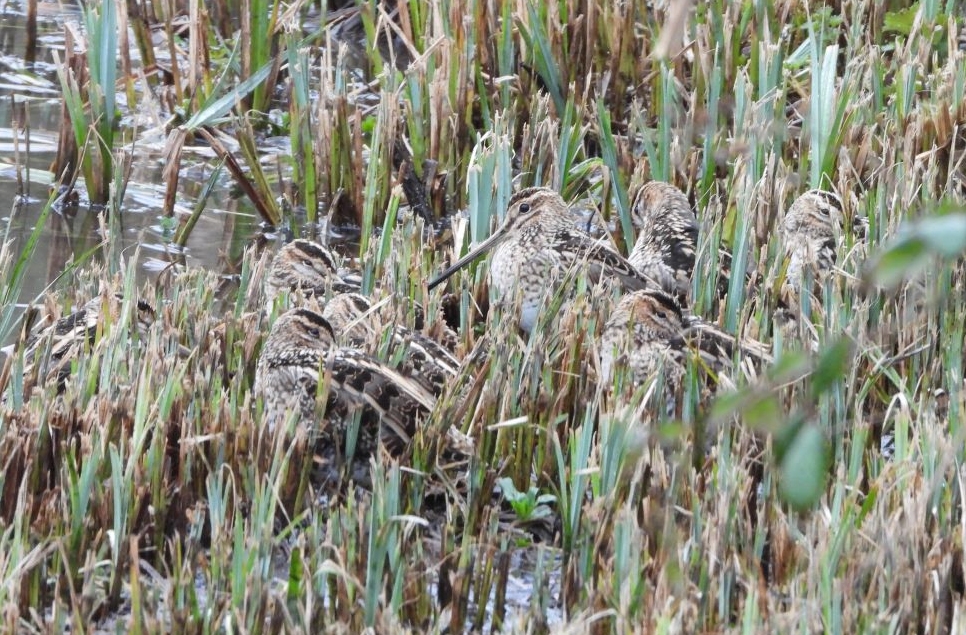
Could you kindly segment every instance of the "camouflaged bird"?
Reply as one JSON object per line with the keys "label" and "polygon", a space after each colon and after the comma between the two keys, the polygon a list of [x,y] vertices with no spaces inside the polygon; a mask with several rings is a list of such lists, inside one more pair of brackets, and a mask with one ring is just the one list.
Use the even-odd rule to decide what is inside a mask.
{"label": "camouflaged bird", "polygon": [[[319,313],[303,308],[295,308],[277,318],[263,347],[256,370],[254,394],[262,399],[264,423],[272,431],[295,417],[296,425],[308,431],[323,462],[327,480],[338,479],[346,463],[347,440],[353,423],[359,421],[350,468],[354,479],[364,481],[369,459],[382,446],[396,457],[408,448],[419,427],[424,423],[435,404],[434,396],[415,382],[361,351],[337,346],[331,325]],[[447,433],[447,447],[463,452],[471,442],[451,428]]]}
{"label": "camouflaged bird", "polygon": [[686,343],[683,336],[685,319],[680,308],[672,297],[661,291],[637,291],[624,296],[615,308],[605,326],[600,341],[602,379],[609,388],[613,383],[619,368],[627,368],[633,387],[645,385],[662,372],[668,390],[672,394],[680,384],[684,373]]}
{"label": "camouflaged bird", "polygon": [[401,325],[385,324],[382,317],[367,298],[358,293],[345,293],[333,296],[326,303],[321,315],[331,324],[342,343],[365,350],[374,356],[380,353],[390,360],[400,359],[395,366],[401,373],[417,382],[436,396],[440,395],[448,382],[455,378],[461,363],[450,351],[434,340],[418,332]]}
{"label": "camouflaged bird", "polygon": [[628,260],[641,274],[657,282],[663,290],[684,302],[689,296],[695,263],[699,229],[696,217],[687,198],[682,191],[670,183],[653,181],[641,187],[636,194],[631,209],[631,221],[637,233],[637,238]]}
{"label": "camouflaged bird", "polygon": [[739,341],[734,337],[695,317],[684,314],[673,297],[661,291],[648,290],[633,292],[623,297],[613,311],[604,328],[600,343],[602,377],[607,386],[612,386],[619,367],[627,369],[632,388],[648,385],[661,372],[669,397],[675,394],[684,376],[686,360],[692,355],[698,358],[711,384],[716,387],[721,384],[729,387],[733,385],[730,376],[733,372],[736,349],[740,352],[740,356],[759,366],[772,360],[764,344],[750,341]]}
{"label": "camouflaged bird", "polygon": [[[124,299],[121,294],[104,292],[91,300],[75,311],[51,323],[40,323],[23,336],[24,377],[36,377],[37,381],[43,383],[56,382],[61,391],[70,376],[71,364],[93,347],[100,333],[120,320]],[[141,337],[145,337],[156,318],[155,310],[148,302],[140,299],[131,302],[133,324]],[[17,347],[13,346],[9,352]]]}
{"label": "camouflaged bird", "polygon": [[[822,295],[825,282],[833,270],[837,259],[836,250],[844,219],[841,199],[833,193],[815,188],[802,194],[792,203],[781,222],[779,235],[784,256],[784,275],[778,289],[777,306],[773,317],[775,325],[784,338],[794,342],[802,337],[813,347],[818,345],[811,320],[799,320],[802,309],[804,285],[809,300]],[[817,310],[821,308],[821,302],[810,301],[808,305]]]}
{"label": "camouflaged bird", "polygon": [[296,239],[281,247],[273,258],[265,283],[265,296],[270,307],[283,291],[298,292],[305,297],[324,297],[327,292],[341,293],[359,291],[359,285],[353,280],[344,278],[340,273],[336,260],[331,251],[321,244],[305,239]]}
{"label": "camouflaged bird", "polygon": [[441,274],[428,285],[431,290],[478,256],[492,250],[489,272],[491,287],[501,302],[519,301],[520,327],[529,333],[535,326],[542,308],[550,295],[557,291],[571,273],[584,269],[593,283],[612,280],[626,290],[657,288],[658,284],[640,273],[608,243],[594,238],[576,228],[573,215],[560,195],[550,188],[533,187],[522,190],[511,197],[505,219],[499,229]]}
{"label": "camouflaged bird", "polygon": [[837,244],[844,221],[842,200],[834,193],[814,188],[804,193],[795,200],[786,213],[782,222],[780,235],[787,260],[785,280],[796,292],[800,290],[802,282],[806,275],[810,276],[815,288],[819,289],[835,266]]}
{"label": "camouflaged bird", "polygon": [[[311,300],[322,304],[329,295],[360,292],[361,280],[358,272],[338,268],[336,260],[331,251],[321,244],[305,239],[297,239],[283,246],[274,257],[264,284],[266,307],[270,311],[284,290],[297,294],[296,303]],[[412,317],[414,329],[422,329],[424,321],[424,312],[422,307],[406,298],[401,300]],[[441,338],[449,337],[451,333],[443,332]]]}

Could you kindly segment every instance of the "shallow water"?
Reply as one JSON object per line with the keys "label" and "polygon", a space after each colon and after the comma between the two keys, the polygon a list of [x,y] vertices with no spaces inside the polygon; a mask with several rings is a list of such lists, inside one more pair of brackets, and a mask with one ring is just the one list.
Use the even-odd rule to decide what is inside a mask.
{"label": "shallow water", "polygon": [[[65,24],[81,19],[73,5],[40,2],[35,63],[24,62],[28,54],[25,9],[6,3],[0,17],[0,126],[0,175],[0,236],[12,241],[17,256],[32,232],[47,200],[51,175],[47,170],[54,158],[61,121],[60,87],[55,68],[55,53],[61,54]],[[138,116],[139,140],[126,148],[132,155],[130,179],[122,207],[118,250],[127,266],[136,266],[138,279],[143,281],[172,262],[182,262],[189,266],[223,270],[227,260],[238,258],[258,227],[259,220],[253,209],[234,192],[230,178],[223,173],[183,253],[171,243],[173,232],[164,230],[162,207],[164,190],[161,156],[164,140],[163,132],[151,132],[149,115]],[[24,304],[37,298],[56,281],[69,261],[78,258],[102,242],[98,213],[83,202],[84,194],[81,188],[81,204],[49,215],[17,301]],[[179,184],[178,210],[189,214],[215,163],[206,147],[194,152],[186,147]],[[103,262],[106,250],[94,249],[91,262]],[[54,288],[69,288],[70,280],[59,280]],[[18,122],[25,122],[29,130],[25,132]]]}

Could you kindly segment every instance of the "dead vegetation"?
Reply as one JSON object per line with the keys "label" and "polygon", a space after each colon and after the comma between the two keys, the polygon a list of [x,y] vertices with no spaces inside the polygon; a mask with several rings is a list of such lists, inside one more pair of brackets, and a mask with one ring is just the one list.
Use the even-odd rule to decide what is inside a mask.
{"label": "dead vegetation", "polygon": [[[24,359],[8,355],[0,372],[0,630],[77,631],[115,619],[130,631],[451,632],[960,632],[963,628],[964,266],[966,70],[953,3],[700,3],[680,14],[673,3],[621,3],[599,0],[500,3],[454,0],[329,8],[252,2],[250,21],[219,3],[191,3],[187,36],[176,13],[158,15],[143,2],[118,19],[136,37],[143,67],[124,85],[170,119],[171,159],[177,162],[186,140],[207,139],[270,222],[311,227],[324,215],[362,227],[361,263],[366,281],[383,280],[426,308],[428,320],[445,313],[443,293],[426,293],[424,282],[469,241],[484,237],[514,188],[543,183],[601,214],[622,241],[629,244],[628,189],[642,180],[667,179],[688,192],[703,227],[692,307],[727,331],[761,338],[776,349],[775,367],[712,404],[700,402],[701,385],[685,386],[681,420],[641,426],[635,413],[612,408],[597,381],[595,342],[610,310],[603,298],[585,293],[570,313],[524,341],[495,308],[480,315],[485,266],[454,287],[464,351],[488,338],[490,359],[468,367],[434,412],[431,425],[454,424],[474,437],[479,451],[459,492],[427,498],[426,440],[418,440],[408,464],[374,464],[373,493],[320,500],[309,480],[311,454],[304,439],[271,439],[261,427],[250,385],[269,317],[261,314],[261,265],[254,253],[243,262],[238,287],[216,297],[220,282],[211,272],[169,273],[148,286],[88,269],[77,289],[52,296],[54,306],[79,306],[105,289],[154,304],[158,319],[141,334],[128,311],[104,327],[61,387],[23,378]],[[772,323],[782,262],[775,237],[780,219],[797,193],[819,185],[840,193],[848,220],[868,219],[865,238],[845,233],[834,274],[802,324],[814,351],[773,339]],[[72,165],[96,156],[92,180],[117,152],[106,133],[86,134],[107,123],[78,91],[71,124],[81,138]],[[0,335],[13,333],[20,255],[0,252]],[[278,177],[259,169],[259,142],[272,130],[290,137]],[[726,299],[718,301],[717,248],[733,252],[733,270],[753,270],[757,292],[734,275]],[[241,63],[217,35],[240,27],[251,46]],[[447,218],[461,210],[442,239],[426,230],[426,217]],[[265,115],[279,107],[281,126]]]}

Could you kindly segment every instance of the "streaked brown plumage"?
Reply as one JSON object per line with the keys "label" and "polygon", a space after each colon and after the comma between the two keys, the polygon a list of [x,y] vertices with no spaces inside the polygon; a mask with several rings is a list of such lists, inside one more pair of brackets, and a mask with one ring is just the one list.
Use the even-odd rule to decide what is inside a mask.
{"label": "streaked brown plumage", "polygon": [[[294,416],[297,424],[309,431],[324,462],[330,478],[337,478],[346,462],[347,439],[354,421],[359,421],[351,467],[353,476],[367,473],[369,457],[382,445],[393,455],[398,455],[408,448],[414,435],[435,405],[435,398],[417,383],[362,352],[336,345],[331,325],[319,313],[303,308],[287,311],[277,319],[263,347],[256,371],[255,394],[263,400],[265,425],[272,429],[288,421],[288,417]],[[451,430],[448,438],[459,434]]]}
{"label": "streaked brown plumage", "polygon": [[[45,383],[55,381],[61,389],[69,376],[72,362],[93,347],[99,335],[108,325],[117,323],[121,316],[124,300],[122,294],[105,292],[89,301],[77,310],[51,323],[37,325],[25,336],[24,346],[24,376],[36,376],[38,380]],[[145,338],[156,317],[155,309],[146,301],[139,299],[133,301],[131,306],[133,325],[141,336]]]}
{"label": "streaked brown plumage", "polygon": [[326,302],[322,315],[331,325],[343,343],[362,349],[373,355],[381,353],[391,360],[399,358],[397,368],[404,375],[413,379],[437,396],[441,394],[447,383],[455,377],[461,363],[451,352],[429,337],[400,325],[385,324],[369,300],[358,293],[346,293],[333,296]]}
{"label": "streaked brown plumage", "polygon": [[[334,294],[357,293],[361,287],[361,278],[358,272],[338,268],[335,258],[330,250],[321,244],[305,239],[297,239],[283,246],[275,255],[270,266],[264,285],[267,307],[270,311],[277,298],[284,291],[296,293],[298,301],[313,300],[321,304],[328,297]],[[401,299],[412,316],[414,328],[419,329],[423,326],[423,308],[407,298]]]}
{"label": "streaked brown plumage", "polygon": [[662,289],[681,300],[686,300],[690,294],[691,278],[694,271],[699,227],[696,217],[686,196],[675,186],[667,182],[652,181],[641,187],[636,194],[631,209],[631,219],[637,233],[637,238],[628,260],[640,273],[659,283]]}
{"label": "streaked brown plumage", "polygon": [[630,380],[635,388],[646,384],[661,372],[670,395],[676,391],[684,374],[686,357],[694,355],[699,357],[713,384],[720,384],[733,370],[733,361],[736,348],[740,349],[741,357],[750,359],[756,364],[768,363],[771,358],[763,344],[747,341],[737,341],[734,337],[699,319],[683,313],[673,297],[661,291],[646,290],[634,292],[624,296],[615,308],[605,326],[600,345],[602,379],[611,386],[618,368],[628,368]]}
{"label": "streaked brown plumage", "polygon": [[611,385],[619,368],[628,368],[630,380],[634,386],[645,385],[662,371],[667,385],[672,392],[683,378],[686,343],[683,338],[685,319],[676,302],[668,295],[659,291],[637,291],[624,296],[615,308],[605,326],[600,342],[602,378],[606,385]]}
{"label": "streaked brown plumage", "polygon": [[359,286],[352,281],[344,279],[340,274],[335,257],[326,247],[316,242],[304,239],[296,239],[280,248],[273,258],[265,283],[265,297],[270,306],[283,291],[299,292],[306,297],[324,297],[327,292],[351,292],[359,290]]}
{"label": "streaked brown plumage", "polygon": [[795,200],[786,213],[781,226],[781,239],[788,261],[785,278],[787,284],[798,290],[805,276],[809,275],[816,287],[820,287],[835,265],[837,244],[844,220],[842,201],[835,193],[814,189],[804,193]]}
{"label": "streaked brown plumage", "polygon": [[[672,295],[684,306],[689,302],[698,246],[699,226],[696,216],[685,194],[675,186],[666,182],[652,181],[642,186],[635,195],[631,210],[631,219],[637,233],[637,239],[628,259],[642,274],[658,282],[663,290]],[[720,247],[716,260],[718,297],[723,297],[727,294],[730,284],[732,257],[729,251]]]}
{"label": "streaked brown plumage", "polygon": [[611,280],[628,290],[656,288],[657,284],[641,274],[607,242],[595,239],[577,229],[567,205],[558,193],[549,188],[535,187],[521,190],[510,199],[505,219],[500,228],[428,285],[431,290],[465,265],[489,250],[493,250],[489,270],[490,286],[502,303],[519,299],[520,328],[528,332],[532,330],[548,297],[556,291],[572,271],[585,270],[592,282]]}
{"label": "streaked brown plumage", "polygon": [[[807,320],[799,321],[803,300],[821,296],[825,282],[833,270],[836,262],[838,241],[844,221],[842,202],[838,196],[831,192],[815,189],[801,194],[791,205],[783,218],[780,229],[781,246],[785,256],[785,273],[779,292],[777,309],[774,315],[775,323],[785,337],[794,340],[803,335],[815,345],[813,334],[802,333],[800,329],[812,331],[811,323]],[[821,307],[821,302],[809,302],[810,306],[817,308]],[[803,298],[803,284],[807,298]]]}

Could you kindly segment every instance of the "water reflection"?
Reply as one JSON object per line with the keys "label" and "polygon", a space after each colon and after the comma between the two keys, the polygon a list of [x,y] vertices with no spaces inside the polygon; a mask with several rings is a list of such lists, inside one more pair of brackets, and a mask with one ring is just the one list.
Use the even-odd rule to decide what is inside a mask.
{"label": "water reflection", "polygon": [[[188,266],[222,270],[227,262],[238,258],[259,223],[254,210],[235,194],[227,174],[221,178],[183,252],[172,245],[173,229],[161,221],[164,189],[160,145],[134,144],[130,148],[132,163],[117,234],[111,239],[119,242],[109,250],[103,246],[102,216],[83,205],[67,206],[49,215],[17,301],[24,304],[39,296],[60,277],[66,265],[89,253],[93,262],[103,262],[107,253],[122,253],[124,260],[137,266],[137,275],[143,280],[169,262],[180,261]],[[60,91],[52,51],[62,46],[65,20],[80,21],[76,8],[43,1],[38,6],[38,46],[35,52],[28,51],[26,8],[7,2],[0,16],[0,127],[0,203],[0,236],[13,241],[15,255],[19,255],[38,220],[46,202],[52,175],[47,171],[53,159],[61,121]],[[179,182],[179,203],[188,214],[215,164],[209,159],[185,154],[185,166]],[[66,289],[72,282],[65,279],[56,284]],[[34,63],[25,62],[34,54]]]}

